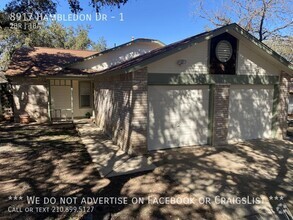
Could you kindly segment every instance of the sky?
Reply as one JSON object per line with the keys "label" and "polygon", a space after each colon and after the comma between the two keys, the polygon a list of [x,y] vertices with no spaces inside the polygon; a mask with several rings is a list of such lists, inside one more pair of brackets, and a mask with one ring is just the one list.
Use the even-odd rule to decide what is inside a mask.
{"label": "sky", "polygon": [[[89,34],[91,39],[95,41],[102,37],[107,41],[107,45],[111,48],[115,45],[119,45],[129,41],[133,38],[149,38],[159,40],[166,44],[169,44],[200,33],[203,32],[206,25],[205,21],[196,19],[193,13],[195,9],[194,0],[130,0],[119,9],[116,7],[104,7],[100,12],[102,16],[107,17],[107,20],[100,19],[96,19],[95,11],[92,7],[88,5],[89,0],[81,0],[81,5],[84,10],[80,14],[90,14],[92,17],[91,21],[63,21],[67,19],[62,19],[61,23],[66,26],[89,25],[92,27]],[[59,2],[57,10],[57,14],[61,14],[66,16],[71,13],[66,0],[60,1]],[[0,9],[4,7],[9,0],[0,0]],[[123,16],[123,21],[121,21],[121,16]]]}

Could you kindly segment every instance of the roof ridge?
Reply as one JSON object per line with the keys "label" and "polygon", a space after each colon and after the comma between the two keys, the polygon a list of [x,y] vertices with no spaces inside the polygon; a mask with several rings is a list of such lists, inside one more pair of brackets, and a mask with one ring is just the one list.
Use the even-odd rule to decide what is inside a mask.
{"label": "roof ridge", "polygon": [[96,52],[98,51],[90,50],[74,49],[70,49],[62,48],[48,47],[31,47],[33,48],[37,48],[52,49],[61,50],[76,51],[91,52],[95,53]]}
{"label": "roof ridge", "polygon": [[138,38],[133,40],[132,40],[125,43],[119,45],[112,48],[107,49],[103,51],[99,52],[96,53],[85,57],[81,60],[76,62],[69,63],[63,68],[66,68],[71,65],[77,63],[82,62],[89,59],[94,58],[98,56],[103,55],[103,54],[111,52],[131,44],[132,43],[141,41],[150,42],[156,42],[162,45],[162,47],[167,46],[159,40],[152,39],[146,38]]}

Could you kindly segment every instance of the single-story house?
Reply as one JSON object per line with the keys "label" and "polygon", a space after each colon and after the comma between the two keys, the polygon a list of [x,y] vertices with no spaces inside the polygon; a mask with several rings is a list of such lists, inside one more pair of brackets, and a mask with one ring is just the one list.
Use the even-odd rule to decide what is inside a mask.
{"label": "single-story house", "polygon": [[[198,145],[219,145],[231,142],[255,139],[272,138],[281,138],[285,135],[288,103],[288,81],[292,75],[292,64],[255,38],[235,23],[214,30],[199,34],[166,46],[159,41],[147,39],[138,39],[100,53],[85,51],[61,50],[45,48],[22,49],[16,54],[6,75],[13,83],[16,112],[26,111],[37,121],[68,117],[82,117],[87,112],[92,113],[98,126],[108,133],[119,146],[129,153],[142,154],[152,150]],[[43,67],[42,61],[49,65]]]}

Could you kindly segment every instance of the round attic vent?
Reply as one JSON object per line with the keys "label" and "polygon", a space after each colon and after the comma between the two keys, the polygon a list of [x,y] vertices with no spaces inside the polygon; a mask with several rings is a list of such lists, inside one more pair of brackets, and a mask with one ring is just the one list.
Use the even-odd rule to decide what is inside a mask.
{"label": "round attic vent", "polygon": [[219,61],[223,62],[227,62],[231,58],[232,54],[232,47],[230,43],[226,40],[222,40],[217,44],[216,49],[216,56]]}

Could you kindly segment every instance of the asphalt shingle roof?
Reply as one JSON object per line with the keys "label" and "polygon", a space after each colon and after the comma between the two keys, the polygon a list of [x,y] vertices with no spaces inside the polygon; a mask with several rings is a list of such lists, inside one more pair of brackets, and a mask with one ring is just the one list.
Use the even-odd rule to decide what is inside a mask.
{"label": "asphalt shingle roof", "polygon": [[[76,62],[81,60],[86,57],[90,56],[97,53],[96,51],[74,50],[62,49],[50,48],[36,47],[32,48],[28,47],[22,47],[15,52],[12,59],[7,71],[5,73],[6,76],[35,76],[52,75],[58,73],[65,64],[72,62]],[[75,72],[79,72],[76,69]]]}

